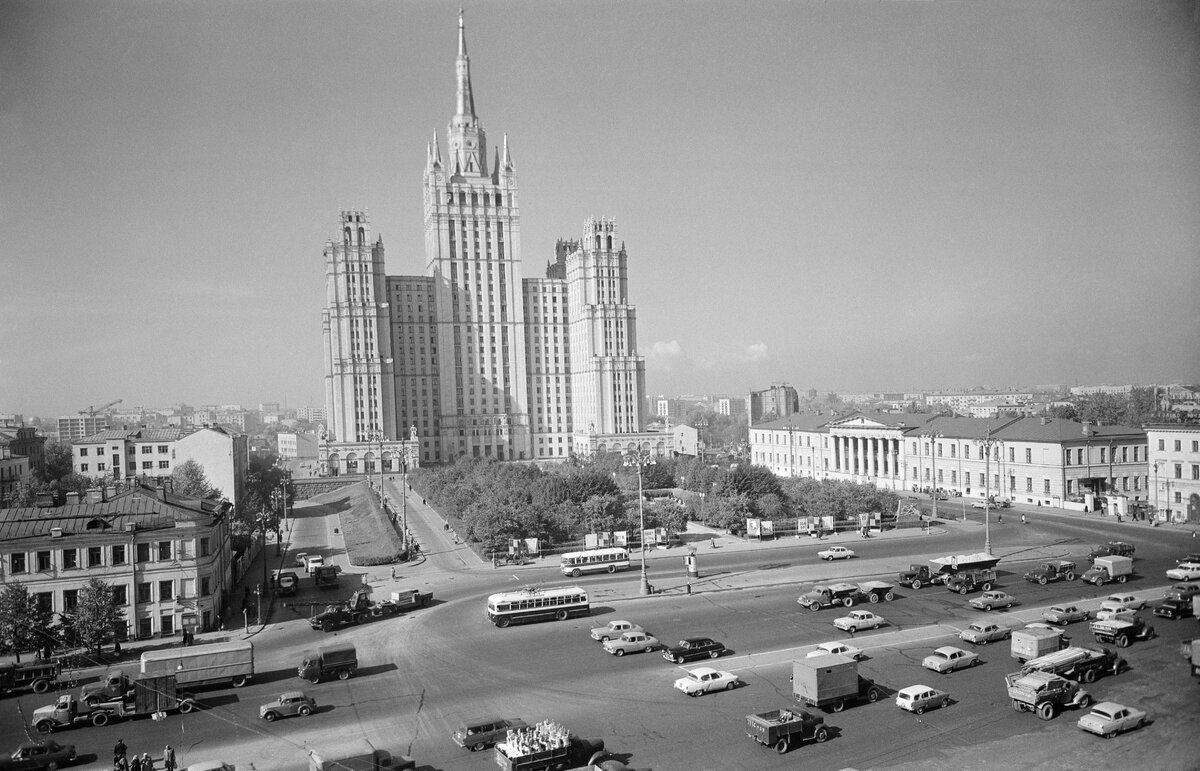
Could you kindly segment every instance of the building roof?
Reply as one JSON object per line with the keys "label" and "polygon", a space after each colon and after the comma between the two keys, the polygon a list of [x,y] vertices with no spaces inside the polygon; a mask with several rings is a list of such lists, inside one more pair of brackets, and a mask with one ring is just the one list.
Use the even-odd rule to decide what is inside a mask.
{"label": "building roof", "polygon": [[134,430],[124,429],[107,429],[75,440],[71,444],[90,444],[103,443],[113,440],[123,440],[138,432]]}
{"label": "building roof", "polygon": [[1085,424],[1079,421],[1055,418],[1022,417],[1014,420],[998,431],[993,432],[994,437],[1010,441],[1068,442],[1136,436],[1146,437],[1144,429],[1130,426]]}
{"label": "building roof", "polygon": [[131,522],[137,530],[170,528],[180,521],[190,521],[202,526],[210,526],[223,517],[229,505],[220,501],[201,499],[178,495],[164,489],[139,486],[118,494],[106,501],[74,504],[50,508],[28,507],[0,509],[0,543],[49,536],[52,528],[60,528],[65,535],[124,531]]}

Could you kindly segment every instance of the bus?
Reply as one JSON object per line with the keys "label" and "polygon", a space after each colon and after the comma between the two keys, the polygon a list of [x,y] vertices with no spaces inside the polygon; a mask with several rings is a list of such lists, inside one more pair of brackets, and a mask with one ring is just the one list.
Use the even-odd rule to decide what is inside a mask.
{"label": "bus", "polygon": [[517,591],[505,592],[490,595],[487,600],[486,617],[498,627],[505,628],[511,624],[547,620],[565,620],[571,617],[586,616],[590,614],[589,598],[586,591],[578,587],[558,587],[542,589],[530,588]]}
{"label": "bus", "polygon": [[593,572],[604,572],[613,573],[619,570],[625,570],[630,568],[629,554],[625,548],[599,548],[591,550],[565,553],[561,558],[560,566],[563,574],[573,577],[578,577],[584,573]]}

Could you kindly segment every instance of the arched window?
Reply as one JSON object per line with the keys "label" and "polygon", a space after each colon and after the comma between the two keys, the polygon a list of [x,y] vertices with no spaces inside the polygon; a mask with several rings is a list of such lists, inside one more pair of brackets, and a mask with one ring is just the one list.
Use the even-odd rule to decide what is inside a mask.
{"label": "arched window", "polygon": [[503,198],[502,193],[495,193],[495,202],[497,207],[502,206],[503,204]]}
{"label": "arched window", "polygon": [[595,237],[595,247],[598,251],[601,247],[601,237],[598,233]]}
{"label": "arched window", "polygon": [[344,229],[344,245],[349,247],[351,240],[351,230],[349,226]]}
{"label": "arched window", "polygon": [[358,244],[363,246],[366,242],[365,233],[365,229],[362,227],[358,227]]}
{"label": "arched window", "polygon": [[613,247],[612,242],[612,236],[610,235],[606,237],[607,246],[606,247],[608,251],[611,251]]}

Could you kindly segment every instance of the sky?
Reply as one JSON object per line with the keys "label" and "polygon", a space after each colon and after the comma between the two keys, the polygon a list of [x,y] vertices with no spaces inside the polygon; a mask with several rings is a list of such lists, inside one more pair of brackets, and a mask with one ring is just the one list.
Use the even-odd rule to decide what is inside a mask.
{"label": "sky", "polygon": [[[743,393],[775,383],[845,392],[1049,384],[1200,382],[1200,23],[1192,0],[782,1],[467,2],[463,2],[476,107],[493,147],[507,135],[518,178],[525,275],[541,276],[558,238],[577,238],[588,216],[614,217],[629,254],[629,290],[650,393]],[[444,132],[454,109],[458,3],[334,0],[172,2],[3,0],[0,4],[0,411],[53,417],[122,398],[121,409],[178,403],[322,404],[323,244],[336,233],[339,208],[365,208],[386,247],[389,274],[423,274],[422,177],[427,142]]]}

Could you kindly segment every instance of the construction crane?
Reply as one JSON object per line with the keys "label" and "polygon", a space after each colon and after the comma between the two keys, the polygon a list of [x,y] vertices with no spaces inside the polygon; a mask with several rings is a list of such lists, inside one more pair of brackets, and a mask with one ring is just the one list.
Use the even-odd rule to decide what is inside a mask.
{"label": "construction crane", "polygon": [[123,399],[117,399],[119,400],[112,401],[97,408],[93,406],[89,406],[86,410],[80,410],[78,414],[93,416],[106,410],[111,407],[121,403]]}

